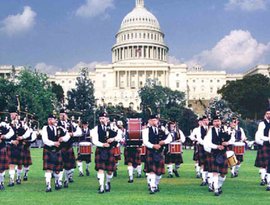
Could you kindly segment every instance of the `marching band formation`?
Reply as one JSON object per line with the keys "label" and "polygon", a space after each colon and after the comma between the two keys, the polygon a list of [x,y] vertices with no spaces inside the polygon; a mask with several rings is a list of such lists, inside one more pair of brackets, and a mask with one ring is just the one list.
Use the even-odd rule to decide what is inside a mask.
{"label": "marching band formation", "polygon": [[[53,115],[49,115],[47,125],[43,127],[40,133],[44,144],[43,151],[43,169],[45,173],[46,192],[52,192],[52,178],[54,178],[55,191],[68,187],[73,181],[74,168],[78,167],[80,177],[90,175],[91,154],[95,150],[94,159],[98,182],[98,193],[102,194],[111,191],[112,178],[117,175],[117,167],[121,158],[121,147],[124,146],[124,163],[127,167],[128,177],[128,183],[134,183],[134,173],[137,172],[137,178],[141,178],[143,170],[147,178],[147,184],[150,195],[160,191],[159,184],[167,166],[168,178],[180,177],[180,166],[183,162],[183,145],[187,139],[175,121],[170,121],[165,125],[161,124],[159,115],[151,115],[146,123],[139,119],[127,119],[126,129],[122,121],[115,121],[111,122],[107,113],[103,112],[99,114],[99,124],[90,130],[88,123],[84,121],[79,123],[74,120],[69,121],[65,110],[60,110],[59,120]],[[238,118],[233,118],[228,126],[224,125],[219,116],[214,116],[210,123],[208,117],[204,116],[198,120],[198,125],[188,137],[194,144],[194,156],[196,177],[203,179],[199,186],[207,186],[209,192],[213,192],[216,197],[222,194],[222,188],[230,167],[231,178],[238,177],[241,164],[244,160],[244,156],[247,139],[244,131],[239,125]],[[0,190],[5,190],[4,181],[8,171],[9,180],[8,186],[20,185],[22,180],[27,181],[30,168],[32,164],[30,152],[30,144],[36,140],[39,133],[36,123],[30,118],[22,120],[16,110],[10,110],[10,122],[7,118],[0,123]],[[266,191],[270,191],[270,145],[270,109],[267,109],[263,121],[259,123],[255,138],[255,142],[258,146],[255,164],[259,169],[261,181],[260,185],[267,185]],[[84,174],[83,162],[87,163]]]}

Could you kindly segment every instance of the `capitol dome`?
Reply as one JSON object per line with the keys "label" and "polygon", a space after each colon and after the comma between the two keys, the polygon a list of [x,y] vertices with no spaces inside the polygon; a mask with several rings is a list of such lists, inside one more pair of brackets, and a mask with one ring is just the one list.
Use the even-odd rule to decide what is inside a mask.
{"label": "capitol dome", "polygon": [[156,17],[144,7],[144,0],[136,0],[136,5],[134,9],[124,17],[119,30],[116,36],[116,43],[112,49],[112,59],[113,63],[125,61],[136,60],[146,60],[167,62],[167,58],[168,48],[164,42],[164,33],[161,31],[159,23]]}

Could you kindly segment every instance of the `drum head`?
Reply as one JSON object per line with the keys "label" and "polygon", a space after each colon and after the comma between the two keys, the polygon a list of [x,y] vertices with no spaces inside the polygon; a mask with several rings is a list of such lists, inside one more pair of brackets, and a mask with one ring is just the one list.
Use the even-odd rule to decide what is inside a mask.
{"label": "drum head", "polygon": [[80,141],[79,146],[91,146],[91,143],[89,142],[81,142]]}
{"label": "drum head", "polygon": [[227,158],[228,158],[236,154],[232,151],[228,151],[226,152]]}
{"label": "drum head", "polygon": [[245,143],[243,142],[235,142],[234,145],[237,146],[245,146]]}

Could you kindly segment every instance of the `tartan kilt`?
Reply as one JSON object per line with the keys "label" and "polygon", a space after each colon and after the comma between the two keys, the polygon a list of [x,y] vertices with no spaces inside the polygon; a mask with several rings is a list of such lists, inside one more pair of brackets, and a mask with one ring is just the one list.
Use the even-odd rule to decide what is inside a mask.
{"label": "tartan kilt", "polygon": [[[47,150],[45,147],[43,150],[43,170],[49,170],[57,172],[59,172],[63,170],[63,163],[62,154],[61,150],[53,152],[54,151]],[[51,156],[54,155],[54,157]]]}
{"label": "tartan kilt", "polygon": [[[95,169],[96,171],[101,170],[109,171],[113,172],[116,171],[116,164],[114,154],[114,152],[112,148],[105,148],[97,147],[95,153]],[[102,159],[101,153],[105,153],[107,155],[107,159]]]}
{"label": "tartan kilt", "polygon": [[258,167],[267,168],[268,164],[268,161],[270,157],[270,145],[263,145],[261,149],[258,149],[257,154],[256,160],[255,162],[255,166]]}
{"label": "tartan kilt", "polygon": [[124,151],[124,156],[125,160],[124,164],[127,165],[129,164],[127,163],[132,163],[132,166],[135,168],[142,163],[141,162],[140,148],[125,148]]}
{"label": "tartan kilt", "polygon": [[142,155],[140,156],[141,158],[141,163],[145,163],[146,161],[146,155]]}
{"label": "tartan kilt", "polygon": [[117,164],[120,159],[121,161],[121,155],[117,155],[119,156],[114,156],[115,161]]}
{"label": "tartan kilt", "polygon": [[228,162],[227,157],[225,152],[224,154],[225,160],[223,164],[221,165],[217,165],[215,162],[215,158],[212,153],[208,153],[206,154],[207,160],[206,158],[207,164],[207,168],[206,168],[208,172],[215,172],[225,175],[228,173]]}
{"label": "tartan kilt", "polygon": [[262,158],[262,146],[260,145],[258,145],[257,153],[255,161],[255,165],[254,166],[259,168],[263,167],[260,165],[262,164],[260,159]]}
{"label": "tartan kilt", "polygon": [[163,153],[159,153],[161,154],[161,159],[159,161],[155,161],[154,158],[154,154],[155,150],[149,149],[147,148],[146,154],[145,171],[147,173],[153,172],[157,175],[159,176],[163,174],[165,174],[165,162]]}
{"label": "tartan kilt", "polygon": [[166,153],[165,156],[165,164],[169,164],[173,163],[179,165],[183,163],[183,159],[182,154],[174,154]]}
{"label": "tartan kilt", "polygon": [[203,145],[200,145],[199,143],[198,148],[198,158],[199,166],[205,165],[206,163],[206,151],[204,149]]}
{"label": "tartan kilt", "polygon": [[66,170],[70,170],[74,168],[76,168],[76,160],[74,152],[72,147],[68,147],[68,148],[65,147],[61,149],[63,162],[63,168]]}
{"label": "tartan kilt", "polygon": [[77,160],[80,161],[85,161],[86,163],[90,163],[91,161],[91,154],[85,155],[80,155],[80,153],[78,153],[78,155]]}
{"label": "tartan kilt", "polygon": [[18,144],[17,146],[9,144],[7,147],[7,151],[9,159],[9,164],[20,165],[22,165],[23,161],[23,146],[22,144]]}
{"label": "tartan kilt", "polygon": [[194,144],[194,148],[193,161],[198,161],[199,157],[198,152],[198,145],[196,144]]}
{"label": "tartan kilt", "polygon": [[244,161],[244,156],[242,155],[236,155],[237,161],[238,159],[238,164],[239,164]]}
{"label": "tartan kilt", "polygon": [[32,166],[32,161],[31,157],[30,148],[29,146],[24,145],[22,151],[23,149],[23,165],[26,167],[30,166],[31,164]]}
{"label": "tartan kilt", "polygon": [[4,147],[0,149],[0,172],[2,172],[9,169],[9,159],[7,151],[7,147]]}

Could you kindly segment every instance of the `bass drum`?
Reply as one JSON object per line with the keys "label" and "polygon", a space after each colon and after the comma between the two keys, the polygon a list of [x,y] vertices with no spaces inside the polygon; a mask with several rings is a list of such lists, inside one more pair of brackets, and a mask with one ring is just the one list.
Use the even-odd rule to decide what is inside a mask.
{"label": "bass drum", "polygon": [[131,118],[127,120],[128,129],[127,130],[127,136],[126,141],[127,147],[138,147],[142,145],[142,138],[141,134],[142,128],[142,122],[141,118],[135,118],[133,119]]}

